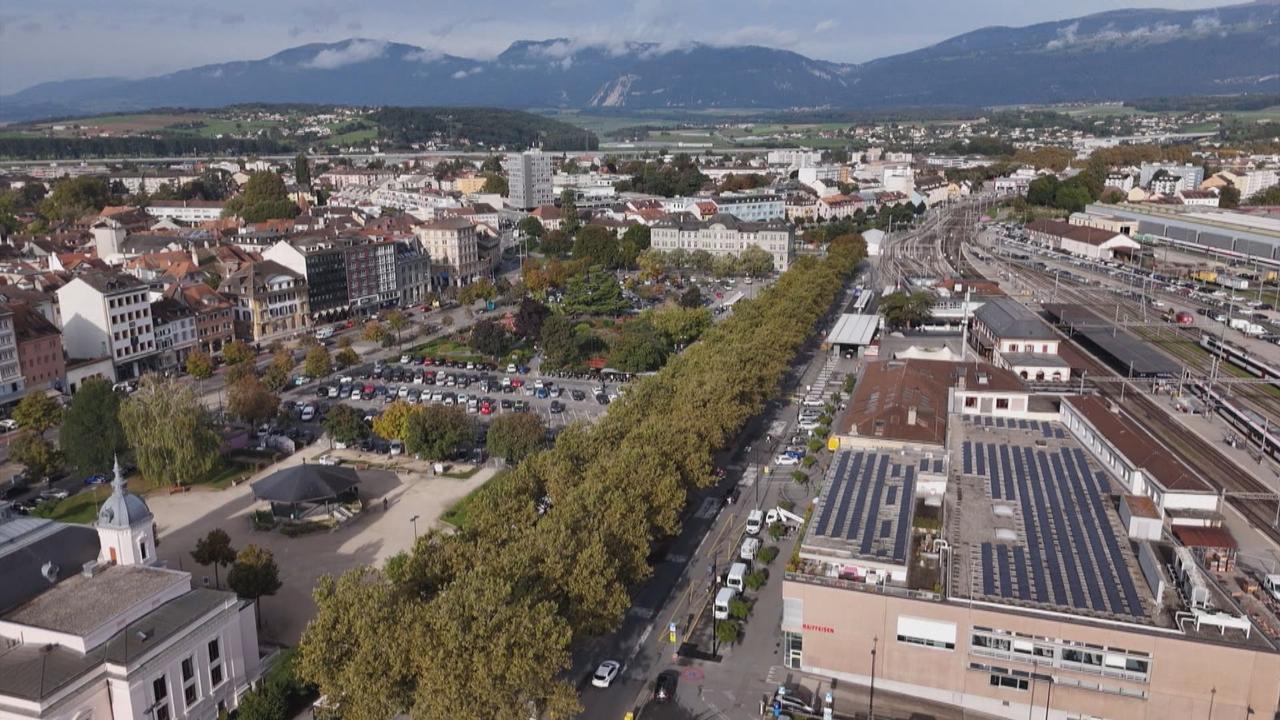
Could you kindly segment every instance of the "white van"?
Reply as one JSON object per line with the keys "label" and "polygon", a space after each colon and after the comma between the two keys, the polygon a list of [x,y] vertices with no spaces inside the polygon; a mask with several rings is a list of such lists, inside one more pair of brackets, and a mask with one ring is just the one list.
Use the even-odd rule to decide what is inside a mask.
{"label": "white van", "polygon": [[744,579],[747,572],[747,564],[743,562],[736,562],[731,566],[726,578],[725,586],[740,592],[744,590]]}
{"label": "white van", "polygon": [[315,329],[315,337],[322,340],[332,337],[334,333],[334,329],[332,325],[328,325]]}
{"label": "white van", "polygon": [[714,601],[713,612],[713,617],[717,620],[725,620],[729,619],[729,603],[737,596],[737,591],[728,587],[723,587],[718,591]]}
{"label": "white van", "polygon": [[740,550],[740,558],[746,561],[753,561],[755,558],[761,546],[761,541],[757,538],[746,538],[743,543]]}
{"label": "white van", "polygon": [[756,509],[749,512],[746,524],[746,530],[747,534],[754,536],[759,534],[763,526],[764,516],[763,511]]}

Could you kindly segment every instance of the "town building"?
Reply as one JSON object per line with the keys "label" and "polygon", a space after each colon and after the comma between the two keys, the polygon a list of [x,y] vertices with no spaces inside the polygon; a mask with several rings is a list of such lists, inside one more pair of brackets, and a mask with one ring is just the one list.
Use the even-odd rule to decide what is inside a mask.
{"label": "town building", "polygon": [[738,193],[716,195],[712,201],[715,205],[715,212],[729,214],[743,221],[754,222],[761,222],[786,219],[785,201],[781,195],[757,193]]}
{"label": "town building", "polygon": [[192,224],[220,220],[225,203],[218,201],[190,200],[165,201],[154,200],[143,209],[150,216],[163,219],[170,219],[180,222]]}
{"label": "town building", "polygon": [[416,228],[415,233],[430,259],[432,283],[433,287],[465,286],[481,277],[482,269],[476,227],[471,221],[464,218],[443,218]]}
{"label": "town building", "polygon": [[794,229],[788,223],[776,221],[757,223],[742,221],[730,215],[719,214],[705,221],[697,221],[685,213],[655,224],[651,231],[651,247],[665,252],[680,249],[690,252],[704,250],[715,256],[737,256],[744,250],[754,245],[768,252],[773,258],[773,268],[776,273],[788,270],[793,255]]}
{"label": "town building", "polygon": [[263,258],[277,262],[304,277],[307,282],[310,312],[314,320],[327,320],[344,315],[350,307],[346,261],[347,246],[353,241],[345,239],[315,238],[306,237],[281,240],[263,252]]}
{"label": "town building", "polygon": [[148,286],[134,277],[120,273],[94,270],[80,274],[57,291],[63,324],[63,342],[69,357],[78,359],[111,358],[117,379],[138,378],[144,370],[152,369],[157,351]]}
{"label": "town building", "polygon": [[408,307],[424,303],[431,290],[430,259],[416,236],[395,242],[395,277],[398,296],[398,302],[401,307]]}
{"label": "town building", "polygon": [[[1115,503],[1116,479],[1052,417],[1010,419],[977,414],[951,422],[941,463],[936,450],[847,445],[843,435],[784,580],[779,642],[785,667],[848,685],[867,687],[960,708],[961,712],[1018,720],[1022,718],[1142,720],[1164,717],[1272,717],[1280,697],[1280,663],[1274,615],[1260,605],[1246,614],[1238,602],[1243,575],[1219,581],[1205,567],[1214,548],[1233,544],[1221,527],[1175,527],[1172,533],[1158,533],[1159,514],[1143,496],[1126,495]],[[863,377],[857,385],[887,391]]]}
{"label": "town building", "polygon": [[344,250],[349,305],[353,313],[369,314],[399,301],[396,283],[396,244],[390,240],[349,244]]}
{"label": "town building", "polygon": [[142,498],[127,491],[117,462],[111,493],[104,501],[92,526],[68,524],[35,517],[20,517],[0,505],[0,576],[6,579],[0,593],[0,718],[7,720],[203,720],[233,711],[262,671],[254,603],[231,592],[193,587],[191,574],[157,565],[153,515]]}
{"label": "town building", "polygon": [[1030,222],[1027,226],[1029,241],[1079,257],[1095,260],[1111,260],[1117,252],[1129,253],[1140,248],[1139,244],[1127,235],[1089,226],[1073,224],[1065,221],[1041,219]]}
{"label": "town building", "polygon": [[1145,188],[1150,186],[1156,175],[1161,173],[1165,176],[1177,177],[1177,182],[1168,195],[1180,189],[1187,190],[1198,189],[1204,180],[1204,170],[1201,165],[1164,163],[1142,163],[1140,168],[1138,185]]}
{"label": "town building", "polygon": [[801,148],[783,148],[771,150],[767,153],[766,158],[768,165],[775,167],[784,167],[791,170],[817,166],[822,160],[822,152]]}
{"label": "town building", "polygon": [[1024,380],[1061,382],[1070,379],[1071,369],[1069,363],[1059,355],[1060,337],[1047,323],[1019,302],[1006,296],[989,297],[973,312],[970,337],[979,354],[997,366],[1010,371]]}
{"label": "town building", "polygon": [[194,312],[198,346],[201,351],[211,355],[219,354],[225,344],[234,340],[234,306],[230,301],[205,283],[195,283],[187,285],[169,287],[166,293],[189,309]]}
{"label": "town building", "polygon": [[552,203],[554,199],[551,166],[551,156],[539,150],[532,150],[521,153],[511,153],[506,156],[505,167],[508,174],[508,202],[511,207],[522,210],[527,210]]}
{"label": "town building", "polygon": [[1212,190],[1178,190],[1176,196],[1180,199],[1184,205],[1192,206],[1219,207],[1219,197],[1218,193]]}
{"label": "town building", "polygon": [[233,303],[236,335],[256,344],[297,334],[306,331],[310,325],[307,285],[304,277],[275,261],[266,260],[248,265],[224,279],[219,291]]}
{"label": "town building", "polygon": [[[51,388],[61,390],[65,388],[66,366],[61,334],[56,325],[38,311],[26,304],[19,302],[2,306],[12,313],[12,323],[23,387],[25,392],[45,390]],[[3,356],[3,331],[0,329],[0,359]],[[3,374],[3,361],[0,360],[0,374]]]}
{"label": "town building", "polygon": [[15,328],[14,311],[6,307],[0,307],[0,403],[7,402],[18,399],[24,391],[24,378],[21,370],[19,350]]}
{"label": "town building", "polygon": [[176,370],[183,367],[190,352],[199,346],[199,337],[195,312],[173,299],[156,292],[157,297],[151,302],[151,312],[154,320],[156,344],[158,352],[158,368],[162,370]]}

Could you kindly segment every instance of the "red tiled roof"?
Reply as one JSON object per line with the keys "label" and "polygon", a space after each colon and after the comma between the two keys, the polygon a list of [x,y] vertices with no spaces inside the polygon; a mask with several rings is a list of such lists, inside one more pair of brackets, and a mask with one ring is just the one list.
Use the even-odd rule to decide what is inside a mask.
{"label": "red tiled roof", "polygon": [[1227,528],[1217,527],[1180,526],[1173,526],[1173,532],[1180,542],[1189,548],[1207,548],[1216,549],[1220,548],[1235,549],[1239,546]]}

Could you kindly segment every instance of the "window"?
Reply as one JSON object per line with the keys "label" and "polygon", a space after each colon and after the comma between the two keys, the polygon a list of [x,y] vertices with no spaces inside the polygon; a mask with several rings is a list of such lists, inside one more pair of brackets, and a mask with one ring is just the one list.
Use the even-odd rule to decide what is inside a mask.
{"label": "window", "polygon": [[995,407],[998,409],[1009,409],[1009,399],[1005,398],[997,398],[995,402]]}
{"label": "window", "polygon": [[210,687],[215,689],[223,683],[224,678],[223,669],[223,665],[220,658],[220,646],[219,639],[216,637],[208,642],[207,647],[210,669]]}
{"label": "window", "polygon": [[964,407],[969,408],[977,408],[977,396],[966,396],[964,402]]}
{"label": "window", "polygon": [[144,537],[139,543],[140,559],[144,561],[148,560],[148,547],[147,542]]}
{"label": "window", "polygon": [[975,633],[972,637],[972,645],[977,648],[984,648],[1006,652],[1010,651],[1010,640],[1002,638],[992,637],[988,635]]}
{"label": "window", "polygon": [[991,674],[989,678],[990,685],[996,687],[1001,687],[1024,691],[1028,689],[1029,683],[1026,678],[1015,677],[1007,675]]}
{"label": "window", "polygon": [[195,670],[195,658],[192,656],[185,659],[181,662],[181,671],[184,701],[185,706],[188,710],[200,699],[198,683]]}
{"label": "window", "polygon": [[153,680],[152,687],[154,702],[154,712],[153,716],[154,720],[172,720],[172,713],[169,698],[167,677],[163,674]]}
{"label": "window", "polygon": [[897,620],[897,638],[899,642],[946,650],[955,650],[956,626],[952,623],[905,616],[900,616]]}

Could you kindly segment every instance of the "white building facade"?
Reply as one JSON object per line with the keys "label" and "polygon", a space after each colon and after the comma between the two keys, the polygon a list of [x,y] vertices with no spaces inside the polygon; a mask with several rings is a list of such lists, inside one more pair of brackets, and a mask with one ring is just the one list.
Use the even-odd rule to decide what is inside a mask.
{"label": "white building facade", "polygon": [[552,187],[551,157],[540,150],[532,150],[526,152],[508,154],[505,165],[508,173],[509,203],[514,208],[526,210],[553,202]]}
{"label": "white building facade", "polygon": [[84,359],[107,357],[113,361],[118,379],[137,377],[149,364],[149,360],[157,351],[148,287],[132,276],[117,273],[91,272],[78,276],[57,291],[59,305],[62,311],[64,345],[69,357]]}
{"label": "white building facade", "polygon": [[792,258],[795,231],[786,222],[752,223],[742,222],[731,216],[720,214],[706,221],[665,220],[655,224],[651,231],[651,248],[665,252],[680,249],[690,252],[704,250],[715,256],[736,256],[753,244],[767,252],[773,257],[774,272],[783,272],[788,269]]}

